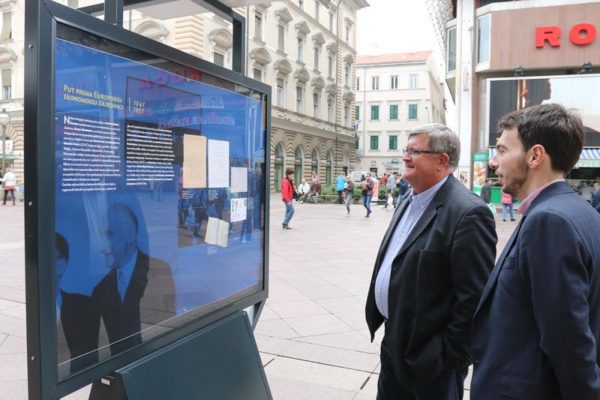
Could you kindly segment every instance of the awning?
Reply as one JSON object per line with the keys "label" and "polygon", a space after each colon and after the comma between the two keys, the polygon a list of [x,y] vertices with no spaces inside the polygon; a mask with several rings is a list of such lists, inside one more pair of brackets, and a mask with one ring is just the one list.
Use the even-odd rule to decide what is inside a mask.
{"label": "awning", "polygon": [[[600,148],[595,147],[593,148],[583,148],[582,152],[580,156],[579,160],[575,166],[575,168],[600,168]],[[496,148],[491,146],[488,150],[489,158],[492,159],[496,154]]]}

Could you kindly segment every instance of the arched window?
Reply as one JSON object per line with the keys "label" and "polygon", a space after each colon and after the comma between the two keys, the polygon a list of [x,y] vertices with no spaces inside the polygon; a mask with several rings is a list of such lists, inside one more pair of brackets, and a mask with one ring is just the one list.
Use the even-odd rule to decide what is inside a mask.
{"label": "arched window", "polygon": [[311,173],[315,173],[317,176],[317,180],[319,176],[319,155],[317,149],[313,149],[311,157]]}
{"label": "arched window", "polygon": [[302,150],[300,147],[297,147],[295,151],[294,167],[295,177],[295,184],[297,185],[302,181],[303,169],[303,158],[304,158]]}
{"label": "arched window", "polygon": [[274,160],[275,180],[274,185],[276,193],[281,191],[281,182],[284,175],[284,156],[283,147],[281,143],[276,145],[275,152]]}
{"label": "arched window", "polygon": [[347,176],[349,174],[350,166],[350,158],[348,154],[349,153],[344,153],[343,156],[342,164],[342,168],[344,175],[345,176]]}
{"label": "arched window", "polygon": [[327,154],[326,159],[326,184],[329,185],[333,184],[333,176],[332,172],[333,164],[333,155],[331,151],[330,150]]}

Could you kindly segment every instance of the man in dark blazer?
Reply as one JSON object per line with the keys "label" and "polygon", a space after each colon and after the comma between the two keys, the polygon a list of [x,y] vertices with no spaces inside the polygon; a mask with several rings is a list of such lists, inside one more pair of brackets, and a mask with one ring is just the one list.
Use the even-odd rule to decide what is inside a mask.
{"label": "man in dark blazer", "polygon": [[[93,289],[92,296],[85,301],[79,296],[63,294],[62,320],[72,357],[94,351],[98,347],[100,323],[102,319],[113,355],[142,342],[141,331],[146,327],[155,325],[175,316],[175,289],[170,266],[165,262],[148,256],[137,247],[138,221],[132,210],[125,203],[117,203],[109,208],[103,233],[105,244],[103,252],[110,271]],[[80,325],[81,336],[67,327]],[[74,337],[70,338],[68,332],[73,332]]]}
{"label": "man in dark blazer", "polygon": [[451,175],[458,163],[460,152],[459,137],[443,125],[432,124],[420,127],[409,134],[408,146],[404,151],[405,170],[403,176],[413,186],[413,192],[397,209],[382,242],[376,261],[366,305],[366,318],[373,341],[375,332],[385,321],[385,332],[381,347],[381,369],[378,385],[378,400],[405,399],[428,400],[462,399],[463,383],[470,360],[470,342],[471,320],[486,281],[494,263],[496,242],[495,223],[491,212],[478,196],[470,192]]}
{"label": "man in dark blazer", "polygon": [[497,146],[497,155],[490,165],[495,168],[503,191],[524,200],[518,210],[524,215],[498,260],[486,286],[474,318],[473,335],[474,374],[471,386],[471,400],[515,399],[538,400],[569,399],[574,400],[600,400],[600,215],[586,202],[579,197],[564,180],[577,161],[582,148],[584,127],[579,117],[556,103],[529,107],[500,118],[499,125],[503,131]]}

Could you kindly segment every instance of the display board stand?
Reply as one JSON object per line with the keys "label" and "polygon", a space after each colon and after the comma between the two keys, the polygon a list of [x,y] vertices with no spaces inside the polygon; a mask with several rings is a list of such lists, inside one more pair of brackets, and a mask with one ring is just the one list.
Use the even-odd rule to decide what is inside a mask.
{"label": "display board stand", "polygon": [[238,312],[189,336],[127,366],[93,384],[89,400],[144,400],[159,399],[182,400],[203,398],[225,400],[251,399],[256,400],[272,398],[249,320],[245,312]]}

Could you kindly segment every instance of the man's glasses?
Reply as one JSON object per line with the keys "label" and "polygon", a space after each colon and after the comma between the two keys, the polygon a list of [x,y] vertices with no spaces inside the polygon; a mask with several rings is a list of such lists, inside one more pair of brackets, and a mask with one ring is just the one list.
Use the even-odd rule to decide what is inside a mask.
{"label": "man's glasses", "polygon": [[408,148],[403,149],[402,151],[402,155],[411,157],[416,155],[425,154],[441,154],[443,153],[431,150],[418,150],[407,147]]}

